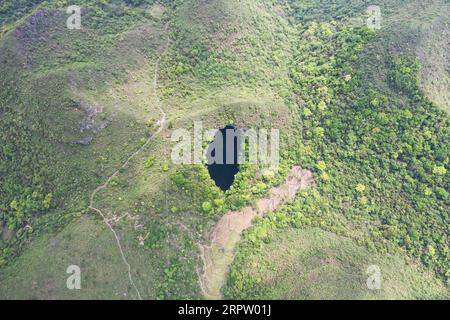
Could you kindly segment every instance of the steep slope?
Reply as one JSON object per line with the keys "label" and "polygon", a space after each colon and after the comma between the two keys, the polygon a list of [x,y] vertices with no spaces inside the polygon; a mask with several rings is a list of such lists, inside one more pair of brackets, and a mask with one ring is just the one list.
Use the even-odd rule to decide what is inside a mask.
{"label": "steep slope", "polygon": [[[226,298],[255,299],[336,299],[340,300],[369,299],[441,299],[449,297],[449,293],[445,286],[431,273],[425,270],[416,262],[412,261],[402,254],[379,254],[368,251],[365,247],[360,246],[350,239],[320,229],[303,226],[298,228],[284,228],[280,230],[268,232],[266,236],[272,239],[260,246],[250,247],[240,252],[236,259],[243,262],[238,269],[233,269],[232,273],[238,275],[242,282],[237,282],[226,290]],[[378,269],[380,288],[371,287],[370,277],[375,276]]]}
{"label": "steep slope", "polygon": [[[335,282],[331,285],[310,294],[300,291],[303,285],[292,280],[291,273],[316,272],[307,268],[303,270],[291,270],[285,275],[276,268],[283,268],[282,258],[265,268],[266,259],[254,253],[254,249],[270,248],[264,244],[271,242],[270,228],[281,228],[280,237],[292,223],[302,229],[311,225],[354,239],[379,253],[396,253],[401,248],[407,249],[407,253],[423,263],[445,282],[448,277],[448,191],[448,146],[449,128],[448,116],[441,112],[425,98],[419,88],[421,84],[419,76],[420,64],[414,53],[418,45],[415,33],[410,33],[415,21],[426,18],[439,20],[448,4],[437,1],[426,9],[418,3],[411,2],[402,7],[384,5],[383,11],[392,13],[384,18],[388,24],[375,34],[366,32],[361,28],[364,18],[318,23],[308,15],[315,10],[300,11],[291,3],[290,13],[298,20],[308,22],[299,39],[296,59],[292,66],[293,90],[299,102],[301,130],[300,155],[303,164],[308,163],[316,168],[316,175],[320,177],[317,192],[300,198],[296,206],[285,208],[280,214],[267,218],[250,231],[233,265],[224,293],[228,298],[285,297],[284,290],[294,290],[289,297],[296,299],[310,298],[371,297],[364,286],[365,294],[360,294]],[[418,288],[420,276],[404,288],[399,296],[390,289],[373,297],[409,297],[434,298],[447,295],[446,290],[436,279],[437,291],[432,286],[425,290]],[[352,3],[334,3],[341,8],[341,12],[355,12]],[[361,272],[365,270],[365,263],[355,262]],[[257,265],[262,265],[260,272],[248,270]],[[343,271],[342,277],[351,276],[351,271]],[[274,281],[279,285],[270,294]],[[320,284],[320,271],[314,279]],[[410,14],[419,13],[412,21]],[[335,288],[336,295],[327,296]],[[330,8],[325,4],[317,10]],[[298,257],[300,265],[307,262]],[[339,254],[336,259],[347,259]],[[323,250],[313,246],[312,251]],[[388,262],[383,268],[391,269]],[[361,289],[360,279],[355,282]],[[323,277],[329,278],[325,269]]]}
{"label": "steep slope", "polygon": [[[202,266],[199,245],[206,243],[208,234],[224,213],[251,205],[281,183],[294,164],[313,171],[318,183],[313,192],[299,195],[294,202],[250,229],[239,250],[224,292],[230,297],[239,297],[235,290],[253,298],[259,293],[241,283],[242,277],[272,279],[270,267],[255,275],[248,270],[267,256],[248,256],[247,244],[265,248],[269,257],[278,243],[284,245],[308,238],[310,225],[325,231],[316,232],[327,246],[299,246],[292,256],[295,262],[314,252],[364,265],[369,254],[375,254],[389,271],[412,260],[414,266],[397,275],[389,272],[390,291],[378,296],[338,287],[343,283],[332,281],[338,295],[345,291],[349,297],[429,298],[446,296],[442,282],[448,278],[448,118],[423,97],[419,84],[430,94],[446,82],[418,81],[418,64],[413,54],[420,48],[430,48],[443,39],[426,42],[424,34],[447,28],[442,22],[446,1],[434,1],[424,8],[415,1],[380,1],[389,27],[374,33],[364,28],[366,1],[298,1],[226,0],[144,1],[138,6],[119,0],[104,4],[83,0],[83,30],[65,29],[65,8],[46,3],[33,12],[24,9],[24,19],[8,18],[8,30],[0,40],[0,66],[2,73],[0,96],[1,182],[0,187],[1,255],[0,296],[8,298],[72,298],[189,299],[201,297],[198,273]],[[192,132],[193,121],[202,121],[204,129],[217,128],[233,122],[244,128],[277,128],[281,135],[281,166],[276,174],[264,167],[243,165],[232,188],[224,194],[213,184],[204,165],[173,165],[171,133],[178,128]],[[68,291],[65,285],[67,265],[80,265],[83,276],[83,291]],[[277,233],[275,242],[271,245],[265,223],[283,226],[297,224],[302,230]],[[404,9],[421,19],[429,18],[419,42],[410,32],[414,22]],[[290,279],[275,271],[279,287],[268,296],[277,299]],[[320,290],[288,298],[333,297]],[[433,65],[442,74],[445,55]],[[429,288],[418,283],[423,274],[430,280]],[[360,269],[350,269],[360,283]],[[162,108],[168,122],[160,121]],[[341,244],[350,249],[342,255]],[[284,257],[278,256],[281,272]],[[435,49],[426,61],[434,60]],[[327,269],[323,278],[332,278]],[[385,256],[395,256],[394,263]],[[394,286],[402,292],[395,294]]]}
{"label": "steep slope", "polygon": [[[39,9],[26,18],[16,29],[6,34],[2,40],[0,52],[2,73],[1,108],[2,143],[1,184],[1,202],[2,264],[12,261],[28,239],[62,227],[80,212],[86,212],[90,192],[116,170],[125,159],[142,145],[141,140],[157,130],[160,111],[153,100],[153,78],[155,63],[167,41],[163,23],[149,15],[142,9],[135,9],[124,19],[118,19],[128,8],[122,5],[103,6],[96,11],[91,7],[83,14],[83,30],[67,30],[65,11],[50,7]],[[75,237],[82,237],[79,229],[74,230]],[[81,250],[85,244],[80,243]]]}
{"label": "steep slope", "polygon": [[[59,274],[44,273],[38,263],[49,264],[58,261],[64,263],[65,249],[70,246],[75,252],[87,252],[92,242],[71,242],[104,220],[112,227],[98,226],[100,243],[105,243],[106,256],[122,256],[132,270],[124,273],[123,278],[132,277],[141,296],[147,298],[196,297],[198,289],[196,267],[198,260],[196,242],[201,240],[202,228],[228,207],[245,204],[244,193],[236,189],[227,201],[209,213],[202,212],[202,203],[225,197],[205,174],[204,166],[193,166],[179,173],[170,164],[170,130],[165,129],[122,169],[126,159],[137,150],[160,125],[157,104],[153,98],[155,89],[165,94],[164,109],[171,127],[190,127],[193,120],[204,120],[206,126],[216,127],[233,118],[243,127],[256,127],[276,123],[280,126],[288,126],[291,120],[288,109],[278,95],[261,88],[241,86],[236,75],[234,85],[223,81],[224,88],[202,87],[221,76],[210,77],[203,71],[211,65],[220,69],[219,62],[208,61],[184,81],[196,80],[190,89],[193,99],[182,92],[186,90],[182,75],[173,80],[173,66],[178,67],[183,59],[176,47],[181,40],[175,37],[169,51],[158,57],[169,32],[164,32],[163,21],[152,17],[153,8],[149,6],[134,8],[114,4],[98,6],[97,11],[88,6],[84,11],[82,32],[70,31],[70,39],[66,39],[65,14],[52,8],[42,8],[28,17],[23,25],[6,36],[25,37],[13,43],[19,47],[2,52],[20,52],[16,60],[11,61],[12,69],[23,65],[11,79],[10,88],[18,88],[14,84],[28,69],[32,76],[27,86],[36,85],[25,94],[20,91],[15,99],[25,99],[37,90],[48,90],[52,95],[41,95],[45,100],[33,108],[23,126],[37,119],[45,123],[54,140],[41,140],[50,148],[47,158],[55,162],[53,173],[59,178],[52,216],[32,211],[16,227],[8,226],[8,232],[17,231],[14,240],[2,243],[8,250],[16,249],[17,235],[31,226],[35,235],[49,233],[49,217],[76,219],[62,231],[66,236],[56,248],[42,244],[60,239],[57,234],[37,240],[16,261],[11,253],[4,258],[10,265],[2,271],[3,282],[14,284],[3,287],[2,296],[18,297],[31,296],[53,297],[64,296]],[[98,269],[98,260],[89,258],[73,261],[89,273],[86,286],[91,288],[90,297],[96,292],[103,297],[138,297],[132,287],[122,286],[118,293],[111,284],[98,285],[95,275]],[[102,185],[109,176],[109,184],[95,195],[95,209],[101,210],[105,217],[100,217],[97,210],[87,210],[90,194],[98,185]],[[17,270],[30,270],[20,266],[30,260],[36,271],[23,282],[16,282]],[[45,293],[26,289],[29,282],[46,282],[50,289]],[[176,21],[186,14],[187,5],[174,10],[171,28],[180,28]],[[154,61],[161,59],[161,78],[153,88]],[[246,184],[263,179],[243,170],[240,179]],[[78,212],[94,214],[77,225]],[[179,192],[181,177],[188,180],[189,189]],[[261,193],[247,185],[245,193]],[[68,107],[60,111],[60,101],[67,101]],[[58,221],[53,224],[59,229],[67,222]],[[54,152],[55,145],[60,145],[64,152]],[[105,241],[120,242],[116,248]],[[240,61],[233,61],[234,67],[237,71]],[[8,217],[13,217],[12,208],[8,208]],[[56,202],[64,195],[65,203]],[[85,295],[81,292],[73,297],[80,298]],[[7,110],[16,118],[15,110]],[[13,170],[7,168],[4,173],[10,174]],[[231,15],[230,23],[237,23]],[[57,266],[64,272],[62,263]],[[49,86],[53,84],[64,91]],[[157,4],[160,12],[163,4]],[[40,260],[33,257],[48,257]],[[186,45],[196,45],[187,41]]]}

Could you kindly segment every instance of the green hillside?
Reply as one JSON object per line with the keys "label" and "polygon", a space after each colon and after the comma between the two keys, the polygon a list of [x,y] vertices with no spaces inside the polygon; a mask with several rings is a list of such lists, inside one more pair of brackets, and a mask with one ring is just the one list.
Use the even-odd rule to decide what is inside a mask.
{"label": "green hillside", "polygon": [[[224,298],[317,299],[448,299],[449,263],[449,98],[450,90],[448,42],[450,5],[444,0],[432,0],[427,5],[415,0],[394,1],[226,0],[152,0],[74,1],[82,7],[82,30],[69,30],[66,26],[68,1],[5,1],[0,7],[0,299],[202,299],[199,279],[203,266],[200,244],[207,244],[209,231],[228,210],[239,210],[267,194],[269,189],[280,184],[295,164],[312,171],[316,182],[292,202],[259,220],[244,234],[222,290]],[[281,130],[280,171],[268,176],[263,165],[242,165],[231,189],[223,193],[210,178],[204,165],[175,165],[171,159],[173,131],[182,128],[193,131],[193,121],[202,121],[205,129],[220,128],[232,122],[243,128],[275,128]],[[365,288],[365,270],[369,264],[379,265],[383,275],[383,290],[374,292]],[[68,265],[79,265],[83,274],[82,290],[69,291],[66,287]],[[366,25],[368,5],[379,5],[382,13],[381,30],[371,30]]]}
{"label": "green hillside", "polygon": [[[376,254],[356,244],[350,239],[327,232],[321,229],[304,227],[299,229],[290,228],[275,232],[270,242],[262,244],[259,248],[251,247],[246,255],[242,253],[235,259],[242,260],[242,264],[231,272],[233,277],[237,274],[244,280],[242,286],[236,282],[226,289],[226,296],[231,298],[254,299],[389,299],[449,299],[448,290],[431,274],[421,268],[418,264],[406,259],[403,255],[383,254]],[[370,274],[369,266],[379,266],[381,276],[381,290],[368,290],[367,281]]]}

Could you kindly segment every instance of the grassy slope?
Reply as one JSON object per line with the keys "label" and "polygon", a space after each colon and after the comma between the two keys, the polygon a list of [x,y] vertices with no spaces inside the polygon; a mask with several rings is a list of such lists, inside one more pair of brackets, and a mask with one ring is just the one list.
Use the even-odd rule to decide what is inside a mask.
{"label": "grassy slope", "polygon": [[[2,276],[2,283],[0,294],[4,299],[120,299],[135,298],[135,293],[129,284],[128,279],[124,276],[126,269],[121,259],[112,235],[98,220],[87,217],[83,217],[70,224],[61,232],[56,235],[50,234],[42,237],[33,243],[33,248],[19,258]],[[65,272],[69,265],[79,265],[82,273],[82,290],[67,290],[66,281],[69,275]]]}
{"label": "grassy slope", "polygon": [[[304,256],[291,252],[293,259],[297,259],[294,265],[285,266],[280,259],[268,262],[280,246],[290,246],[284,240],[284,233],[297,234],[286,227],[286,223],[294,213],[307,216],[304,228],[311,224],[351,238],[372,248],[378,247],[381,253],[386,251],[382,246],[392,247],[386,252],[393,252],[394,242],[379,239],[374,243],[366,243],[368,234],[377,234],[377,224],[390,219],[395,219],[396,211],[412,218],[409,222],[401,222],[411,226],[422,219],[420,215],[421,205],[413,204],[420,195],[398,194],[396,190],[403,188],[401,184],[383,196],[383,206],[375,196],[368,207],[353,202],[350,196],[352,184],[365,179],[372,169],[363,173],[358,171],[363,167],[367,155],[364,151],[357,158],[361,162],[355,166],[355,161],[347,162],[343,156],[347,151],[329,151],[338,153],[342,156],[332,162],[325,154],[325,164],[334,168],[323,170],[329,172],[333,171],[332,182],[321,181],[319,190],[321,197],[315,201],[302,201],[296,208],[287,209],[285,214],[266,219],[264,223],[250,231],[247,240],[242,246],[232,267],[228,285],[224,290],[225,296],[234,298],[257,297],[288,297],[293,299],[335,297],[370,298],[366,288],[362,293],[359,283],[357,288],[340,284],[331,280],[329,270],[324,270],[323,274],[317,271],[314,265],[308,265],[308,255]],[[391,71],[390,61],[397,55],[412,55],[424,45],[420,41],[428,36],[428,28],[440,20],[447,11],[448,5],[438,0],[425,8],[414,1],[406,3],[380,4],[384,13],[389,12],[384,18],[384,28],[370,42],[356,64],[357,68],[354,73],[362,76],[361,89],[352,99],[362,98],[368,90],[377,90],[393,99],[390,103],[415,110],[414,103],[402,93],[392,87],[388,80],[388,76]],[[414,275],[414,269],[394,275],[390,272],[399,266],[395,263],[391,264],[383,255],[377,257],[378,262],[382,261],[389,273],[388,290],[371,298],[433,298],[449,294],[436,278],[429,287],[420,287],[420,276]],[[341,12],[357,14],[362,12],[353,7],[357,1],[318,5],[305,6],[301,5],[296,8],[295,1],[289,1],[297,18],[304,21],[319,17],[324,20],[339,16]],[[435,209],[429,209],[433,218],[434,232],[423,239],[441,238],[443,245],[443,269],[445,273],[447,245],[446,235],[448,204],[445,197]],[[361,280],[361,262],[357,256],[350,258],[346,252],[335,252],[337,259],[348,259],[357,265],[357,281]],[[361,119],[358,111],[352,109],[352,130],[357,130],[359,121],[367,121],[368,112],[362,110],[363,115]],[[274,225],[282,225],[281,230],[277,231],[273,244],[257,246],[262,241],[271,242],[271,236],[266,235],[267,229]],[[342,266],[337,272],[343,272],[343,276],[352,278],[355,271],[352,266]],[[304,286],[304,279],[296,276],[300,274],[309,274],[318,273],[315,278]],[[373,187],[378,188],[377,178],[385,174],[381,172],[366,182]],[[319,239],[318,244],[311,244],[312,252],[324,250]],[[291,237],[291,244],[304,239],[300,234]],[[350,99],[341,107],[342,113],[353,104]],[[440,81],[435,81],[434,85],[446,87],[446,77]],[[328,238],[324,235],[330,242],[341,242],[335,235]],[[384,191],[389,190],[391,182],[385,182],[382,187]],[[402,257],[406,252],[394,250],[396,256]],[[270,252],[261,256],[254,252],[262,252],[266,249]],[[351,24],[361,23],[361,19],[352,19]],[[446,33],[445,26],[441,25],[440,33]],[[379,222],[372,219],[380,213]],[[308,292],[307,285],[317,289]],[[312,55],[320,56],[320,51],[314,51]],[[435,67],[443,68],[438,61]],[[285,293],[286,289],[293,289],[290,293]],[[425,244],[420,250],[427,251]],[[332,120],[338,122],[339,115]],[[447,108],[444,103],[438,107]],[[448,135],[448,131],[444,131],[444,137]],[[378,155],[382,155],[384,151],[378,151]],[[319,280],[323,275],[327,280]],[[427,271],[429,278],[434,276]],[[348,186],[343,189],[337,185]],[[298,251],[303,246],[300,242]],[[395,293],[395,285],[399,291]],[[333,284],[327,285],[328,280]],[[444,140],[441,145],[446,146]],[[411,182],[403,182],[407,185]]]}
{"label": "grassy slope", "polygon": [[[203,225],[212,219],[199,212],[204,198],[204,177],[198,180],[193,177],[189,183],[199,190],[198,196],[187,190],[185,197],[168,178],[173,169],[166,173],[161,168],[166,164],[170,164],[168,144],[171,132],[164,132],[120,175],[117,185],[98,194],[98,206],[109,215],[129,213],[145,225],[144,230],[134,230],[135,220],[124,220],[117,230],[123,241],[124,250],[133,268],[132,272],[144,297],[154,298],[175,297],[195,297],[197,288],[195,268],[197,263],[195,242],[201,241]],[[73,97],[89,104],[111,106],[107,114],[116,113],[119,117],[113,120],[110,126],[96,135],[93,144],[88,147],[71,147],[85,159],[80,165],[80,158],[73,159],[73,163],[85,169],[91,165],[104,170],[95,181],[99,182],[131,152],[142,135],[132,136],[131,132],[147,122],[148,118],[143,113],[134,115],[126,110],[114,110],[114,104],[135,102],[141,112],[146,111],[139,96],[145,96],[152,79],[148,75],[152,73],[151,66],[147,69],[142,68],[142,60],[129,62],[130,53],[123,53],[119,38],[132,47],[141,46],[141,36],[149,43],[155,42],[138,23],[135,27],[127,26],[131,31],[116,35],[117,31],[108,29],[108,43],[112,52],[107,56],[98,56],[99,61],[91,62],[92,50],[84,50],[84,56],[74,56],[79,61],[69,62],[66,48],[53,53],[47,49],[52,46],[52,42],[33,51],[34,62],[33,67],[51,79],[55,73],[64,77],[75,68],[90,76],[72,90]],[[229,74],[226,80],[222,78],[220,61],[224,59],[219,54],[199,63],[191,62],[196,76],[171,78],[171,69],[180,58],[175,48],[163,58],[162,76],[165,86],[160,88],[162,93],[167,92],[165,104],[171,123],[181,127],[191,127],[193,119],[204,120],[207,127],[213,128],[236,119],[241,126],[268,126],[276,122],[280,126],[287,126],[290,122],[289,112],[279,97],[267,88],[267,78],[277,81],[276,74],[265,73],[269,68],[264,66],[271,62],[269,47],[262,55],[251,56],[253,52],[244,52],[240,58],[230,62],[225,71],[232,69],[240,74]],[[52,264],[54,258],[67,255],[63,246],[47,251],[49,246],[33,244],[24,256],[5,269],[3,275],[6,279],[16,270],[24,270],[20,264],[39,256],[53,257],[39,261],[45,266],[35,270],[35,277],[42,276],[51,287],[60,287],[60,274],[42,273],[47,263]],[[201,25],[189,26],[192,20],[186,18],[195,12],[192,3],[187,3],[175,13],[174,28],[204,28],[201,34],[207,34],[214,27],[206,20],[201,20]],[[127,69],[130,79],[123,75],[123,65],[113,70],[115,76],[122,74],[119,79],[112,81],[109,89],[101,85],[101,80],[112,76],[97,66],[112,56],[119,65],[127,58]],[[33,290],[29,290],[29,283],[25,281],[16,287],[5,287],[1,295],[20,297],[40,296]],[[246,49],[248,41],[260,42],[259,37],[268,37],[261,31],[254,36],[251,25],[242,33],[247,39],[237,47]],[[55,122],[70,118],[74,119],[69,125],[74,126],[80,119],[67,113],[57,115],[49,120],[49,127],[55,127]],[[108,231],[97,218],[87,218],[86,225],[99,224],[100,239],[108,239]],[[63,232],[75,239],[83,236],[84,229],[71,224]],[[246,195],[239,192],[232,196],[231,202],[241,202],[243,197],[251,195],[251,186],[246,180],[253,176],[249,174],[242,181],[248,185]],[[73,242],[76,251],[85,252],[92,242]],[[243,71],[252,83],[243,88],[237,81]],[[145,249],[137,245],[137,236],[149,234]],[[96,269],[97,260],[87,259],[82,263],[85,269]],[[258,25],[268,22],[275,27],[277,22],[266,12]],[[174,42],[180,46],[193,46],[190,40],[175,38]],[[86,189],[93,189],[93,185],[77,184],[84,192],[80,199],[86,199]],[[231,15],[229,20],[234,24],[249,20]],[[89,44],[89,36],[99,36],[92,33],[75,42]],[[287,59],[279,59],[280,67],[272,68],[274,72],[283,72],[283,62]],[[66,162],[63,171],[79,176]],[[254,64],[262,66],[256,75],[251,72]],[[222,15],[213,5],[208,14]],[[104,297],[114,297],[116,292],[106,290]],[[98,21],[109,26],[110,18],[102,18]],[[123,121],[127,116],[136,117],[136,122]],[[140,13],[130,12],[131,16],[125,16],[125,21]],[[104,248],[108,251],[114,247],[105,242]],[[184,94],[186,85],[190,86],[190,94]],[[241,61],[246,61],[247,65],[242,72]],[[67,138],[67,134],[54,133],[59,137]],[[265,39],[275,46],[275,39]],[[40,81],[42,86],[48,86],[48,81]],[[52,241],[46,237],[38,243]],[[265,85],[256,88],[256,81]],[[152,100],[147,98],[147,103],[152,107]],[[50,297],[58,297],[56,290]],[[217,192],[217,188],[212,186],[213,194]],[[208,115],[208,110],[218,110]],[[120,131],[128,136],[120,137]],[[134,70],[136,65],[140,66],[140,70]],[[212,5],[222,4],[219,0]],[[246,58],[258,59],[252,62]],[[100,78],[91,81],[92,76]],[[235,79],[231,86],[229,79]],[[149,158],[153,164],[148,167]],[[86,171],[80,177],[88,176]],[[204,167],[200,171],[204,176]],[[259,119],[258,114],[265,115]]]}
{"label": "grassy slope", "polygon": [[[235,296],[244,299],[377,299],[436,299],[448,297],[448,292],[441,282],[435,278],[433,274],[423,269],[420,265],[409,260],[404,255],[378,254],[369,251],[364,247],[358,245],[350,239],[316,228],[304,227],[300,229],[288,228],[275,232],[271,241],[258,248],[253,248],[249,251],[241,267],[249,282],[255,281],[257,289],[248,295],[243,291]],[[369,290],[366,283],[369,276],[366,271],[370,265],[378,265],[381,270],[381,290]]]}
{"label": "grassy slope", "polygon": [[[448,48],[449,44],[447,40],[449,31],[448,20],[449,4],[444,1],[431,1],[426,4],[415,1],[409,1],[403,4],[395,6],[393,11],[383,17],[382,24],[383,28],[378,33],[377,40],[368,46],[360,68],[364,69],[367,76],[366,81],[374,84],[383,91],[395,96],[396,92],[389,90],[386,72],[389,58],[395,54],[406,54],[415,56],[421,61],[421,73],[420,86],[426,96],[439,107],[447,111],[450,110],[448,95],[450,91],[450,79],[448,69],[449,61]],[[385,7],[381,6],[382,13]]]}
{"label": "grassy slope", "polygon": [[[40,138],[35,144],[44,144],[47,148],[41,168],[52,168],[46,177],[55,193],[55,206],[60,207],[50,217],[57,218],[86,208],[90,190],[102,182],[133,152],[141,145],[141,140],[153,132],[160,114],[151,98],[154,69],[154,64],[164,41],[163,24],[148,13],[147,9],[133,9],[118,5],[102,7],[100,11],[89,10],[84,16],[83,31],[66,33],[64,14],[52,9],[38,10],[19,27],[19,31],[14,31],[6,35],[2,42],[1,54],[14,56],[1,66],[10,77],[4,80],[8,87],[3,87],[2,93],[13,93],[16,87],[22,92],[11,98],[7,96],[1,105],[8,108],[2,121],[21,116],[23,120],[22,126],[36,127]],[[49,259],[35,261],[35,275],[47,280],[49,287],[59,287],[59,273],[48,274],[45,265],[60,266],[54,263],[67,254],[64,246],[49,250],[44,237],[24,259],[49,255]],[[86,218],[86,229],[75,224],[69,225],[64,232],[75,239],[84,238],[84,233],[95,227],[100,234],[99,246],[114,256],[118,252],[110,233],[98,219]],[[95,130],[80,133],[80,123],[85,117],[84,108],[91,106],[102,111],[93,117],[97,122]],[[49,219],[37,215],[27,219],[35,234],[49,233],[48,227],[55,224]],[[39,289],[29,291],[30,282],[23,282],[23,291],[16,287],[17,294],[10,291],[12,287],[2,287],[2,296],[29,297],[40,296]],[[3,241],[4,253],[18,247],[15,243],[24,243],[17,234],[9,241]],[[75,146],[69,142],[91,135],[95,140],[88,146]],[[75,251],[89,252],[92,242],[74,241]],[[38,44],[25,39],[30,33],[35,37],[40,37],[44,44]],[[13,265],[1,275],[6,278],[11,269],[26,272],[24,268]],[[86,268],[96,268],[96,259],[87,258]],[[113,298],[117,293],[112,290],[105,295],[99,292],[99,296]],[[58,297],[59,291],[51,291],[46,297]],[[125,9],[129,14],[119,19],[116,14],[123,15]],[[103,122],[109,125],[104,129],[99,128]],[[29,27],[31,19],[37,20],[33,25]],[[38,267],[37,263],[44,263],[43,269]],[[59,228],[65,224],[56,223]],[[124,268],[121,263],[117,269]],[[93,285],[93,290],[100,287]],[[7,138],[13,140],[14,135]]]}
{"label": "grassy slope", "polygon": [[366,18],[363,14],[369,5],[376,5],[380,7],[382,16],[380,34],[378,43],[373,44],[372,53],[365,58],[365,64],[373,64],[374,73],[367,71],[368,81],[379,81],[380,86],[384,80],[383,69],[376,68],[385,63],[384,59],[388,58],[392,52],[407,52],[418,57],[422,63],[421,87],[428,98],[438,106],[448,111],[449,107],[450,77],[448,69],[449,61],[449,44],[447,40],[449,29],[448,21],[449,3],[444,1],[434,0],[425,2],[408,0],[404,1],[379,0],[375,1],[358,0],[342,1],[296,1],[286,0],[281,2],[288,3],[295,12],[294,16],[304,22],[317,21],[344,20],[350,18],[351,22],[360,25],[364,23]]}
{"label": "grassy slope", "polygon": [[[67,187],[61,193],[77,190],[67,201],[66,208],[76,212],[86,207],[88,192],[96,186],[139,146],[139,140],[151,131],[146,125],[149,119],[157,120],[152,101],[146,94],[151,88],[153,66],[158,48],[164,37],[162,23],[148,15],[149,8],[120,10],[120,16],[115,16],[116,8],[102,8],[108,15],[91,13],[86,20],[88,31],[82,34],[73,33],[73,41],[64,40],[63,48],[48,50],[66,34],[61,30],[53,32],[45,45],[32,48],[33,73],[19,94],[22,100],[37,90],[55,93],[41,108],[49,106],[52,117],[43,119],[46,128],[55,128],[54,137],[68,141],[81,137],[76,126],[82,117],[69,107],[62,114],[57,108],[64,99],[105,106],[106,116],[115,115],[110,126],[96,135],[93,144],[88,147],[62,145],[63,151],[49,150],[49,158],[54,160],[59,153],[65,158],[54,162],[62,168],[54,171]],[[189,127],[194,119],[200,119],[213,128],[235,120],[242,126],[276,126],[290,129],[291,107],[283,99],[290,94],[289,66],[297,40],[297,33],[282,8],[263,5],[258,1],[213,1],[185,1],[170,17],[172,44],[162,63],[159,89],[172,127]],[[134,230],[135,221],[125,219],[117,226],[136,283],[145,298],[197,298],[196,268],[198,264],[196,242],[201,241],[204,231],[225,208],[217,208],[216,216],[206,215],[200,211],[202,202],[218,196],[217,189],[204,179],[204,169],[187,170],[188,184],[182,189],[169,178],[180,168],[170,167],[167,173],[162,167],[170,163],[170,129],[159,136],[139,158],[132,162],[127,170],[121,173],[117,185],[102,192],[98,197],[98,204],[108,215],[130,213],[145,225],[143,230]],[[8,286],[0,288],[0,297],[70,298],[70,292],[64,292],[65,270],[67,262],[67,246],[84,257],[94,243],[99,245],[100,257],[109,257],[118,263],[102,264],[102,259],[89,255],[79,262],[87,273],[85,290],[75,294],[74,298],[96,297],[113,298],[133,294],[109,230],[93,215],[67,226],[62,233],[46,235],[36,240],[24,254],[0,274]],[[251,187],[256,184],[251,170],[238,177],[239,190],[230,192],[225,198],[225,207],[243,205],[245,199],[256,196]],[[25,68],[16,69],[24,61],[12,62],[12,78],[27,72]],[[49,86],[76,83],[75,88],[68,86],[69,92],[61,98],[61,91]],[[49,290],[32,287],[29,280],[44,279]],[[66,240],[84,238],[86,233],[99,233],[95,240],[76,241]],[[144,247],[138,246],[137,236],[150,234]],[[53,248],[47,244],[60,239],[61,245]],[[338,11],[332,8],[325,11],[332,15]],[[140,50],[130,52],[128,48],[137,46]],[[286,143],[291,139],[287,133],[283,138]],[[38,112],[29,115],[30,120],[38,116]],[[32,268],[24,268],[30,261]],[[319,10],[317,16],[326,16]],[[18,277],[26,280],[17,283]]]}

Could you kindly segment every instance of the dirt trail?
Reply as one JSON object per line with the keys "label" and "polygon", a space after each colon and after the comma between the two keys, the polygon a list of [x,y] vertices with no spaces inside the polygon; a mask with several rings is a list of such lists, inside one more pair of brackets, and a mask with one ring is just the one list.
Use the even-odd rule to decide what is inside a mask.
{"label": "dirt trail", "polygon": [[[164,128],[166,124],[166,118],[167,116],[163,109],[162,104],[157,92],[158,87],[159,71],[160,63],[162,58],[169,47],[170,43],[170,40],[168,40],[163,51],[160,55],[155,64],[155,69],[153,83],[153,97],[156,102],[157,106],[161,113],[161,117],[158,121],[158,128],[152,135],[148,137],[145,143],[131,155],[127,159],[111,176],[109,176],[105,183],[96,188],[91,194],[89,208],[100,215],[107,226],[113,234],[123,261],[127,268],[129,281],[134,289],[139,300],[143,300],[138,289],[133,280],[132,276],[131,267],[125,255],[118,235],[103,212],[94,206],[95,202],[95,197],[100,190],[106,189],[113,178],[119,174],[122,169],[128,167],[130,161],[140,154],[148,145]],[[167,24],[164,30],[167,31]]]}
{"label": "dirt trail", "polygon": [[266,197],[258,200],[254,206],[248,206],[238,211],[231,211],[225,214],[218,222],[212,230],[209,236],[207,245],[200,245],[201,257],[203,261],[203,273],[199,275],[200,284],[203,296],[207,299],[221,299],[221,289],[225,282],[229,267],[234,258],[235,248],[241,238],[242,232],[252,226],[254,219],[265,215],[275,210],[285,203],[292,201],[298,192],[305,189],[313,183],[313,177],[311,171],[302,169],[298,166],[294,166],[291,170],[285,182],[280,186],[272,188]]}

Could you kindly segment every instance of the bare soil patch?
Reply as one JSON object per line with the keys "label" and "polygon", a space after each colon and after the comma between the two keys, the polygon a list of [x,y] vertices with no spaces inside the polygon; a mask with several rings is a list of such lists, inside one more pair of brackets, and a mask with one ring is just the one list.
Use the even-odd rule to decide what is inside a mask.
{"label": "bare soil patch", "polygon": [[221,299],[221,289],[225,282],[229,267],[233,260],[236,246],[240,240],[242,232],[252,226],[253,222],[256,217],[261,217],[269,213],[274,211],[282,205],[293,200],[297,193],[305,189],[313,183],[313,176],[311,171],[302,169],[298,166],[294,166],[291,170],[285,182],[281,185],[270,190],[268,195],[264,198],[257,200],[254,205],[245,207],[238,211],[230,211],[223,216],[213,228],[208,237],[207,243],[200,246],[203,271],[199,276],[200,284],[203,296],[208,299]]}

